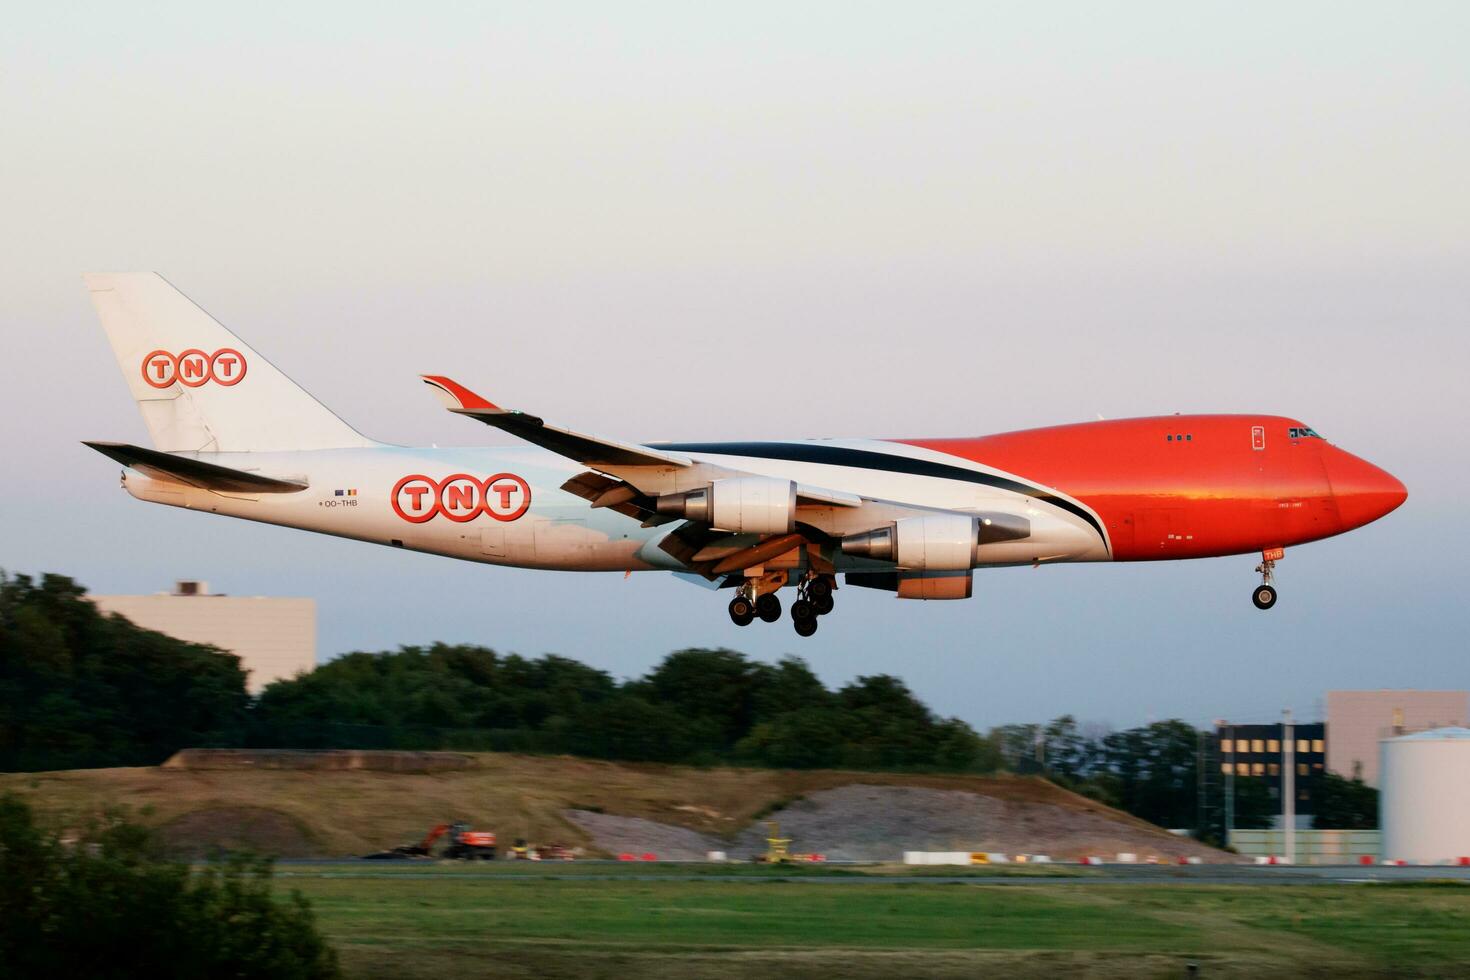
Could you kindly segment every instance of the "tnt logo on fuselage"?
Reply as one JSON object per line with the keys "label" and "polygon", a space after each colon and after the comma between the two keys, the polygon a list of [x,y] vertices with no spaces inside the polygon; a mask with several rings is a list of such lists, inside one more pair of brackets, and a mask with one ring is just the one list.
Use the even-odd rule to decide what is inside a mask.
{"label": "tnt logo on fuselage", "polygon": [[501,473],[482,480],[461,472],[437,481],[427,476],[416,474],[404,477],[396,483],[390,496],[391,509],[402,519],[413,524],[425,523],[441,515],[454,522],[467,523],[483,513],[498,521],[507,522],[516,520],[526,513],[531,503],[531,489],[526,480],[514,474]]}
{"label": "tnt logo on fuselage", "polygon": [[151,386],[159,389],[168,388],[176,382],[187,387],[197,388],[211,382],[226,387],[237,385],[247,373],[247,361],[236,349],[222,348],[209,355],[200,349],[190,349],[177,354],[161,349],[152,351],[143,358],[141,368],[143,379]]}

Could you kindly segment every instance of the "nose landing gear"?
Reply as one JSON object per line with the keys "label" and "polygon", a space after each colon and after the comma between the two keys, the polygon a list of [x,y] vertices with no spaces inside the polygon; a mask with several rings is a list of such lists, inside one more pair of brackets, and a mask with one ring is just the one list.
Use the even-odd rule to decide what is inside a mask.
{"label": "nose landing gear", "polygon": [[1274,569],[1276,561],[1283,555],[1282,549],[1274,549],[1263,553],[1263,561],[1255,568],[1256,572],[1262,575],[1262,583],[1255,588],[1252,597],[1254,606],[1262,611],[1272,608],[1277,600],[1277,591],[1274,585]]}

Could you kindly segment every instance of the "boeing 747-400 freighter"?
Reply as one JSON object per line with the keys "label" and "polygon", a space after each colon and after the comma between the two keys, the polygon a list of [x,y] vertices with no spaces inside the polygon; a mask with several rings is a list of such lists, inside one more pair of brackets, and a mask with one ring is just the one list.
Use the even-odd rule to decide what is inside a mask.
{"label": "boeing 747-400 freighter", "polygon": [[87,442],[124,467],[122,486],[138,499],[490,564],[574,571],[667,571],[730,590],[729,616],[738,625],[781,618],[780,589],[796,590],[789,610],[797,633],[808,637],[833,606],[837,583],[889,591],[904,599],[967,599],[975,568],[1077,562],[1176,560],[1231,555],[1260,555],[1253,601],[1262,610],[1277,602],[1272,572],[1285,549],[1352,530],[1388,514],[1406,500],[1406,488],[1389,473],[1329,443],[1303,421],[1272,415],[1179,415],[1088,422],[970,438],[637,444],[577,431],[491,402],[444,375],[422,377],[452,412],[512,434],[529,445],[515,448],[414,448],[386,445],[361,435],[156,274],[95,274],[85,282],[154,446]]}

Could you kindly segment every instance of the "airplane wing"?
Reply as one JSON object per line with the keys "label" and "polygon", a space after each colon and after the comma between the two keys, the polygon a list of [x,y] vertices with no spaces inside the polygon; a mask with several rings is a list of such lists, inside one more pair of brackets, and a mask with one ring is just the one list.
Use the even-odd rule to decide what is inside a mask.
{"label": "airplane wing", "polygon": [[423,381],[434,389],[449,411],[470,417],[510,433],[528,442],[595,468],[600,464],[619,466],[655,466],[683,468],[694,464],[688,456],[579,432],[547,424],[542,418],[517,411],[503,409],[445,376],[422,376]]}
{"label": "airplane wing", "polygon": [[159,451],[122,443],[84,440],[85,445],[122,464],[148,476],[203,489],[229,493],[294,493],[308,489],[309,484],[302,480],[275,478]]}
{"label": "airplane wing", "polygon": [[[959,547],[971,547],[987,538],[997,541],[1029,535],[1026,519],[955,512],[865,497],[846,491],[814,486],[735,469],[670,450],[633,444],[550,425],[537,416],[501,408],[446,376],[422,377],[451,412],[473,418],[587,466],[591,470],[568,479],[561,489],[586,499],[593,508],[607,507],[639,521],[646,527],[682,520],[681,525],[662,538],[658,547],[691,570],[712,581],[757,566],[798,548],[848,551],[847,541],[869,548],[858,539],[890,533],[882,528],[907,517],[949,519],[948,533],[965,538]],[[721,485],[749,495],[754,513],[767,516],[739,523],[714,525],[711,497]],[[770,518],[780,508],[776,498],[790,494],[791,510]]]}
{"label": "airplane wing", "polygon": [[[695,461],[684,454],[578,432],[549,424],[539,417],[518,411],[503,409],[448,377],[423,375],[421,379],[433,389],[450,412],[473,418],[592,468],[614,467],[619,468],[647,466],[666,468],[686,468],[695,465]],[[797,496],[807,503],[852,508],[862,506],[862,497],[852,493],[798,483]],[[597,495],[574,490],[598,507],[626,503],[638,495],[634,488],[625,485],[619,487],[600,487]]]}

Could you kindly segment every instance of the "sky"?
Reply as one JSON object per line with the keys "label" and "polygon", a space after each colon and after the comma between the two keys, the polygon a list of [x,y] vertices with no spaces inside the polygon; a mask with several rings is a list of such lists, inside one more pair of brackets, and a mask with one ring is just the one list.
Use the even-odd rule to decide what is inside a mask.
{"label": "sky", "polygon": [[[1470,4],[1426,3],[446,4],[28,4],[9,12],[0,45],[0,405],[0,449],[10,488],[0,501],[0,568],[66,573],[99,593],[161,592],[177,578],[205,578],[218,592],[314,596],[322,656],[441,640],[576,657],[621,677],[639,676],[674,648],[725,645],[765,661],[799,653],[831,685],[876,672],[899,675],[935,710],[982,727],[1063,715],[1123,727],[1158,719],[1270,721],[1286,706],[1315,719],[1328,688],[1470,688],[1465,653],[1470,562],[1461,496],[1470,479],[1470,106]],[[970,601],[918,603],[848,588],[810,641],[781,624],[733,627],[720,597],[661,575],[580,575],[482,566],[144,504],[117,489],[117,468],[78,440],[147,441],[80,281],[83,271],[159,271],[362,432],[390,443],[507,444],[509,439],[440,410],[415,375],[448,372],[495,400],[571,426],[633,440],[972,435],[1089,419],[1179,412],[1254,411],[1291,415],[1406,482],[1407,505],[1366,529],[1287,552],[1269,614],[1250,606],[1256,558],[977,571]]]}

